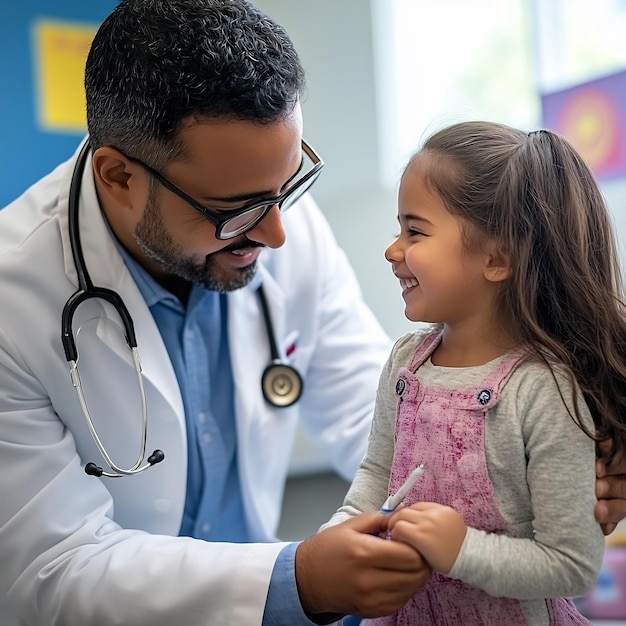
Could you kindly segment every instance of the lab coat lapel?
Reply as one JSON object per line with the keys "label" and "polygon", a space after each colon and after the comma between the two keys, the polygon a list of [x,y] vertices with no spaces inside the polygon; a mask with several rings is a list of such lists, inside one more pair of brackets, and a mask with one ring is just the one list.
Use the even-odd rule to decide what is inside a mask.
{"label": "lab coat lapel", "polygon": [[[117,288],[118,292],[124,301],[134,321],[136,337],[143,375],[174,409],[180,420],[184,423],[184,410],[180,391],[172,364],[157,326],[140,292],[128,270],[124,267],[123,273]],[[98,331],[103,331],[103,340],[107,341],[106,334],[111,332],[111,324],[102,324]],[[121,356],[128,362],[130,367],[134,367],[129,350],[124,350]]]}
{"label": "lab coat lapel", "polygon": [[[275,500],[280,497],[280,491],[275,488],[283,479],[288,459],[284,457],[285,440],[289,440],[286,418],[291,409],[276,409],[269,406],[262,395],[261,378],[263,372],[271,360],[270,346],[258,295],[253,288],[248,287],[229,294],[229,345],[235,392],[235,407],[239,449],[238,455],[241,484],[250,527],[256,529],[254,540],[263,541],[272,540],[278,521],[275,517],[281,506]],[[285,321],[284,294],[268,272],[260,265],[259,270],[270,311],[278,345],[284,333]]]}
{"label": "lab coat lapel", "polygon": [[[143,375],[174,409],[180,420],[185,421],[182,400],[174,371],[159,331],[142,296],[116,247],[108,226],[101,211],[96,192],[91,163],[91,155],[89,155],[83,172],[80,199],[80,234],[86,264],[94,285],[110,288],[119,293],[133,319]],[[69,192],[71,172],[62,188],[67,192],[59,198],[63,209],[60,214],[66,274],[76,286],[78,281],[69,238]],[[130,351],[121,345],[114,326],[102,320],[98,326],[97,333],[106,347],[112,350],[130,367],[135,369]],[[100,303],[108,312],[113,311],[109,304]]]}
{"label": "lab coat lapel", "polygon": [[[237,418],[241,436],[246,433],[246,427],[253,415],[257,417],[264,415],[266,406],[261,389],[261,377],[262,373],[271,360],[270,344],[258,295],[255,289],[247,287],[229,293],[228,331],[231,363],[235,388]],[[261,264],[259,270],[270,311],[275,337],[280,345],[284,327],[284,294],[273,278]]]}

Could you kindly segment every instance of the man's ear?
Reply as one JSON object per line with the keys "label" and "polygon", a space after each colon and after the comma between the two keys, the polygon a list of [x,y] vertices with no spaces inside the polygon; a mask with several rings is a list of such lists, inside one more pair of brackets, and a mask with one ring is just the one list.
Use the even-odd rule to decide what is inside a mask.
{"label": "man's ear", "polygon": [[114,148],[107,146],[96,149],[93,155],[93,167],[96,184],[101,201],[106,204],[106,198],[112,200],[115,204],[127,207],[132,207],[131,190],[130,182],[132,177],[133,164],[122,154]]}
{"label": "man's ear", "polygon": [[487,280],[491,282],[498,282],[508,279],[511,275],[511,267],[509,254],[501,244],[494,241],[487,243],[487,248],[485,258],[486,258],[484,270],[484,275]]}

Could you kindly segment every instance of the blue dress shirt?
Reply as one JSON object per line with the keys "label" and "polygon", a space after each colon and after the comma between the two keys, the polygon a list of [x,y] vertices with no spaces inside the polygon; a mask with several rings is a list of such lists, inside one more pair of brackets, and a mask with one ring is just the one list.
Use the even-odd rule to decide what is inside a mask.
{"label": "blue dress shirt", "polygon": [[[172,363],[182,395],[187,425],[188,451],[188,477],[184,514],[179,534],[212,541],[233,542],[247,542],[251,538],[246,521],[238,470],[233,380],[227,337],[227,296],[195,285],[191,289],[187,306],[153,279],[127,252],[118,242],[120,253],[148,306],[158,327]],[[295,578],[295,551],[297,544],[293,543],[282,549],[275,564],[267,596],[263,626],[279,626],[283,624],[313,624],[306,617],[300,605]],[[211,393],[211,388],[220,389],[219,393]],[[259,275],[253,280],[260,284]]]}

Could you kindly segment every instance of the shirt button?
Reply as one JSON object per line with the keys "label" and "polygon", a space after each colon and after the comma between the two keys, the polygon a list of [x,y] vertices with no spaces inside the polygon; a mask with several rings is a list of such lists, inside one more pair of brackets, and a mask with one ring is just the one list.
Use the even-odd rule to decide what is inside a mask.
{"label": "shirt button", "polygon": [[199,412],[197,418],[200,423],[204,423],[206,420],[206,416],[204,412]]}
{"label": "shirt button", "polygon": [[205,432],[202,436],[204,443],[209,444],[207,443],[211,443],[212,439],[211,433]]}
{"label": "shirt button", "polygon": [[192,340],[194,337],[194,332],[191,328],[186,331],[186,335],[187,339]]}
{"label": "shirt button", "polygon": [[207,522],[203,523],[203,524],[201,529],[204,534],[205,532],[205,534],[209,532],[211,528],[211,524]]}

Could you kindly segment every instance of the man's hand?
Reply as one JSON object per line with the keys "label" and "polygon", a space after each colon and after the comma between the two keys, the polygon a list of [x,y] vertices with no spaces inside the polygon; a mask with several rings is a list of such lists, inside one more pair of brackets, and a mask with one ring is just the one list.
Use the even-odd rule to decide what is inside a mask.
{"label": "man's hand", "polygon": [[398,541],[390,541],[374,536],[386,531],[388,516],[378,513],[366,513],[326,529],[304,541],[297,548],[295,562],[296,579],[302,607],[310,615],[325,613],[355,614],[365,617],[376,617],[390,614],[402,607],[429,579],[431,571],[413,547]]}
{"label": "man's hand", "polygon": [[595,517],[600,524],[605,535],[610,534],[615,528],[618,522],[626,517],[626,456],[618,453],[609,464],[605,463],[612,444],[611,440],[599,443],[600,457],[596,462],[596,495],[598,499],[595,509]]}

